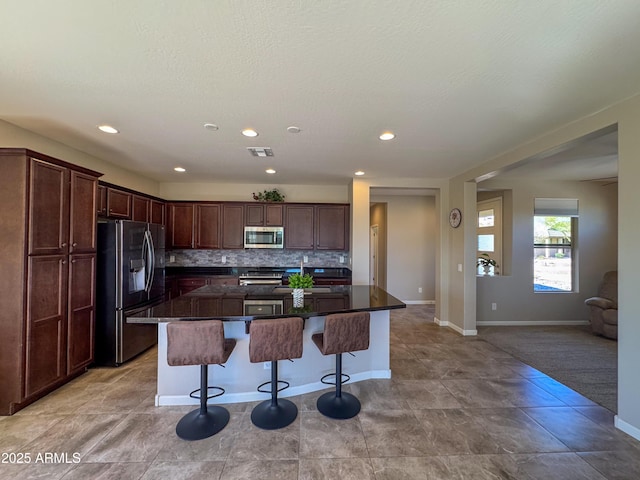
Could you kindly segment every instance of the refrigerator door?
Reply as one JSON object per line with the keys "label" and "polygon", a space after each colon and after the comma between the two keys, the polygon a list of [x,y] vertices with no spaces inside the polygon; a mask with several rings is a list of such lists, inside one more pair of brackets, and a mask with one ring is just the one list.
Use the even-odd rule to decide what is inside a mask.
{"label": "refrigerator door", "polygon": [[152,256],[149,251],[148,231],[148,224],[140,222],[119,221],[115,223],[118,230],[116,241],[116,250],[118,258],[116,258],[116,267],[119,272],[119,282],[121,286],[117,291],[120,295],[117,308],[127,309],[146,302],[149,300],[148,288],[149,276],[152,269]]}
{"label": "refrigerator door", "polygon": [[116,320],[118,341],[116,343],[116,352],[115,365],[119,365],[134,357],[157,343],[157,326],[152,324],[131,324],[126,322],[126,316],[134,314],[149,308],[149,304],[145,306],[124,311],[120,310],[116,312]]}
{"label": "refrigerator door", "polygon": [[163,225],[149,224],[149,243],[153,248],[153,252],[152,256],[153,260],[152,264],[153,268],[151,272],[151,277],[149,285],[149,298],[151,302],[164,297],[165,291],[165,252],[164,248],[165,242],[165,231]]}

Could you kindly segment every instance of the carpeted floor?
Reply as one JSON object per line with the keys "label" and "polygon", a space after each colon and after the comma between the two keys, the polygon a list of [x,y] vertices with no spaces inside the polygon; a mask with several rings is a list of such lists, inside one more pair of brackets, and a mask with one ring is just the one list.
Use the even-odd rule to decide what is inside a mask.
{"label": "carpeted floor", "polygon": [[593,335],[589,326],[571,326],[495,327],[478,327],[478,337],[499,348],[546,374],[617,414],[617,341]]}

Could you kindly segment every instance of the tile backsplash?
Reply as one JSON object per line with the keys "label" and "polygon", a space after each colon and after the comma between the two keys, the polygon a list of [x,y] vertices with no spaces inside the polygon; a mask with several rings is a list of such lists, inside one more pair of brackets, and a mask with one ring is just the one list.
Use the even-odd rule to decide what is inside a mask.
{"label": "tile backsplash", "polygon": [[[166,253],[166,265],[170,267],[177,266],[183,267],[194,266],[219,266],[242,267],[298,267],[305,256],[309,259],[305,264],[306,267],[349,268],[350,252],[340,251],[333,251],[258,249],[230,249],[228,250],[171,250]],[[226,262],[222,263],[225,256]]]}

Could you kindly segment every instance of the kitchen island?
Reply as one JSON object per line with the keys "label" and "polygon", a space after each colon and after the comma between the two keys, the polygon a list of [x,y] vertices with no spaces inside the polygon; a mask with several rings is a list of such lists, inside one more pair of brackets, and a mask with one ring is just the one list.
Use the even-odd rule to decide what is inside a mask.
{"label": "kitchen island", "polygon": [[[269,394],[256,392],[256,387],[269,379],[268,364],[252,364],[249,360],[249,323],[255,319],[300,316],[305,320],[303,335],[303,357],[292,362],[279,361],[279,377],[292,385],[280,395],[286,397],[326,389],[327,385],[320,383],[320,377],[335,370],[335,357],[322,355],[311,340],[312,334],[323,331],[324,317],[329,314],[368,311],[371,316],[370,346],[368,350],[355,353],[356,357],[344,356],[344,369],[351,377],[351,383],[372,378],[390,378],[389,351],[389,312],[393,309],[404,308],[405,304],[382,289],[374,286],[329,286],[313,288],[305,293],[305,307],[292,309],[292,296],[289,288],[269,286],[228,286],[208,285],[126,318],[129,323],[158,323],[158,370],[156,406],[180,405],[194,405],[199,402],[188,394],[199,387],[199,366],[170,367],[166,360],[167,339],[166,334],[167,323],[175,321],[218,319],[224,321],[225,337],[237,339],[236,346],[224,368],[214,365],[209,368],[209,384],[225,388],[225,395],[212,399],[211,403],[231,403],[264,400]],[[280,312],[269,309],[266,315],[252,309],[249,315],[245,314],[244,305],[254,305],[256,301],[263,301],[270,305],[283,305]]]}

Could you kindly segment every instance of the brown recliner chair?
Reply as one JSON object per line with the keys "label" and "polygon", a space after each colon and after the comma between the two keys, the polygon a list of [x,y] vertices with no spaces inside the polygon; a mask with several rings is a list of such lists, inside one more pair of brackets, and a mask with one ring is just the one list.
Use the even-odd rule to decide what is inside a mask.
{"label": "brown recliner chair", "polygon": [[590,321],[593,333],[613,339],[617,339],[618,335],[618,292],[617,271],[610,271],[605,273],[599,288],[598,295],[587,299],[585,303],[591,309]]}

